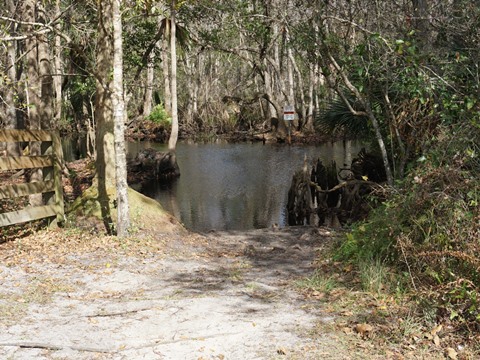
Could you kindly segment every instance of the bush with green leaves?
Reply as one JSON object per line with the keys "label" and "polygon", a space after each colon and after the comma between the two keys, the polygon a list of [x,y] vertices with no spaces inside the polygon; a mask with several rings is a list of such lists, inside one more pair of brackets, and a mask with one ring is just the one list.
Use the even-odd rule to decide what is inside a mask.
{"label": "bush with green leaves", "polygon": [[157,104],[152,110],[150,114],[146,117],[146,119],[154,123],[154,124],[163,126],[165,128],[170,128],[171,126],[172,120],[170,116],[163,106],[163,104]]}
{"label": "bush with green leaves", "polygon": [[480,317],[480,312],[476,306],[480,290],[476,284],[480,283],[480,131],[473,122],[469,124],[441,127],[431,149],[418,159],[416,165],[387,201],[373,211],[367,220],[354,226],[337,251],[337,257],[357,264],[359,268],[367,261],[383,263],[396,269],[399,279],[408,273],[412,289],[418,290],[437,289],[435,303],[446,311],[446,316],[464,321],[477,321]]}

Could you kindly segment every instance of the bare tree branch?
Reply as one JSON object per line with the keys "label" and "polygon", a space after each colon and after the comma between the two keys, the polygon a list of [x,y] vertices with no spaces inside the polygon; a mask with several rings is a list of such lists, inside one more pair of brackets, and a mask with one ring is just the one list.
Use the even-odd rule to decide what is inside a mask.
{"label": "bare tree branch", "polygon": [[61,32],[56,31],[54,27],[58,21],[62,18],[64,14],[70,10],[75,4],[72,4],[63,11],[48,23],[47,24],[35,22],[31,22],[18,20],[8,17],[0,16],[0,20],[2,20],[14,23],[20,25],[36,26],[42,28],[29,34],[13,36],[0,37],[0,42],[4,42],[24,40],[34,37],[52,32],[56,33],[64,39],[68,43],[72,42],[69,36]]}

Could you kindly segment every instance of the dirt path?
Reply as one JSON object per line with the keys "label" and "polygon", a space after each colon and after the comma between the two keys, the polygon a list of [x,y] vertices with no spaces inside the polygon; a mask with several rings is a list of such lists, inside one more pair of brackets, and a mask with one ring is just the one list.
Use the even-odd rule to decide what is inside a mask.
{"label": "dirt path", "polygon": [[171,243],[168,254],[147,253],[143,256],[128,256],[106,251],[88,254],[71,253],[67,257],[43,259],[25,257],[22,261],[9,263],[9,258],[14,257],[16,249],[3,249],[0,269],[0,357],[4,359],[349,359],[348,352],[331,335],[309,336],[320,321],[329,324],[334,320],[310,304],[296,291],[295,281],[311,274],[316,251],[330,235],[327,230],[297,227],[278,230],[259,230],[244,232],[215,232],[198,238],[196,244]]}

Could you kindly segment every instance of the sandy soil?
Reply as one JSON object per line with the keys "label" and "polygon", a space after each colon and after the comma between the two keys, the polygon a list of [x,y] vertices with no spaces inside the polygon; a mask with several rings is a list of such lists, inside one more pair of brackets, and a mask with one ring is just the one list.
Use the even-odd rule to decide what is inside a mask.
{"label": "sandy soil", "polygon": [[305,359],[346,359],[350,357],[344,348],[327,334],[312,338],[308,335],[319,322],[331,323],[334,318],[324,315],[318,307],[312,306],[297,291],[295,281],[311,274],[316,250],[331,235],[328,230],[298,227],[275,230],[257,230],[245,232],[215,232],[196,237],[188,245],[181,241],[171,241],[166,252],[146,252],[142,256],[102,249],[92,253],[71,252],[64,256],[28,256],[16,257],[21,243],[1,249],[2,261],[0,268],[0,358],[5,359]]}

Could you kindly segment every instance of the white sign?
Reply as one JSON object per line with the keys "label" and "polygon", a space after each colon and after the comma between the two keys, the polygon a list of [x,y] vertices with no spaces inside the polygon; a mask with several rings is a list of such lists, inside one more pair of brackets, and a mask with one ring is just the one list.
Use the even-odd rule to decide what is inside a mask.
{"label": "white sign", "polygon": [[293,121],[295,118],[295,113],[294,106],[289,105],[285,105],[284,108],[284,120],[287,121]]}

